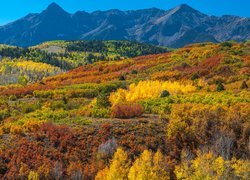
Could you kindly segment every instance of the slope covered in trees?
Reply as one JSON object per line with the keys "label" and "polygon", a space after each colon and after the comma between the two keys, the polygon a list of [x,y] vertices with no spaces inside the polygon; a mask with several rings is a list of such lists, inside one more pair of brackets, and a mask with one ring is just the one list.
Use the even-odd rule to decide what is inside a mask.
{"label": "slope covered in trees", "polygon": [[82,65],[89,64],[99,61],[119,60],[121,59],[151,54],[157,54],[169,51],[169,49],[165,47],[161,47],[145,44],[135,42],[123,41],[54,41],[50,42],[47,42],[33,47],[25,48],[10,46],[0,45],[0,57],[7,57],[12,59],[16,59],[21,58],[38,62],[46,63],[51,65],[59,67],[62,69],[67,70],[78,67]]}
{"label": "slope covered in trees", "polygon": [[51,179],[55,178],[90,179],[249,179],[250,153],[249,155],[250,111],[249,73],[250,43],[240,43],[228,42],[220,44],[194,44],[165,54],[143,56],[116,61],[104,61],[86,65],[61,74],[43,79],[37,83],[30,84],[23,86],[16,85],[0,86],[0,178],[30,178]]}
{"label": "slope covered in trees", "polygon": [[11,84],[22,84],[33,83],[41,80],[46,77],[55,75],[80,66],[100,61],[118,60],[142,55],[157,54],[169,51],[169,49],[164,47],[159,47],[135,42],[123,41],[53,41],[51,42],[47,42],[34,47],[26,48],[17,47],[4,45],[0,45],[0,85]]}
{"label": "slope covered in trees", "polygon": [[12,84],[16,84],[25,85],[29,83],[33,83],[41,80],[45,77],[52,76],[63,72],[60,68],[44,63],[40,63],[21,59],[15,60],[5,58],[1,60],[0,65],[0,85]]}

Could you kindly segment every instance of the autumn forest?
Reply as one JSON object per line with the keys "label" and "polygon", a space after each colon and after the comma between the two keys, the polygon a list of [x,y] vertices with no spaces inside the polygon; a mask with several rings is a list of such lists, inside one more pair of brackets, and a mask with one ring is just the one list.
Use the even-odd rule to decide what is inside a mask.
{"label": "autumn forest", "polygon": [[127,41],[51,41],[33,47],[25,48],[4,45],[0,45],[0,179],[23,179],[36,180],[40,179],[107,180],[159,180],[192,179],[196,180],[233,179],[242,179],[246,180],[250,178],[250,48],[250,42],[198,43],[175,49]]}

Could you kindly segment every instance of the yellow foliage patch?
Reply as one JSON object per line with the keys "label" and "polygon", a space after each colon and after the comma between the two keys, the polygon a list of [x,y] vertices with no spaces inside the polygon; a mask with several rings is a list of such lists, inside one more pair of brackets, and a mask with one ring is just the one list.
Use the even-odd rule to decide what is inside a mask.
{"label": "yellow foliage patch", "polygon": [[160,97],[161,93],[166,90],[172,94],[179,94],[193,92],[197,89],[193,85],[189,84],[182,84],[178,82],[162,81],[141,81],[136,85],[137,84],[132,84],[130,85],[128,90],[120,89],[110,95],[110,102],[114,105],[118,103],[131,102],[135,102],[139,100],[150,99]]}

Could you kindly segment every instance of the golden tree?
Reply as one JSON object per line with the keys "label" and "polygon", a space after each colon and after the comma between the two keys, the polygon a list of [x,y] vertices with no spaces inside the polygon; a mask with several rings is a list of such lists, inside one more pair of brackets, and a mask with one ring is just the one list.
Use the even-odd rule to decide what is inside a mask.
{"label": "golden tree", "polygon": [[130,163],[127,153],[120,148],[118,148],[112,160],[109,168],[106,168],[99,172],[98,173],[95,179],[98,180],[100,179],[105,180],[120,180],[127,179],[128,173],[129,173]]}
{"label": "golden tree", "polygon": [[28,176],[28,180],[39,180],[39,174],[38,173],[34,171],[30,171],[29,175]]}
{"label": "golden tree", "polygon": [[130,169],[128,177],[129,180],[165,180],[169,179],[169,176],[167,172],[164,168],[167,165],[164,163],[164,159],[162,153],[159,151],[153,156],[152,152],[148,150],[144,150],[144,151],[138,159],[137,158],[133,165]]}

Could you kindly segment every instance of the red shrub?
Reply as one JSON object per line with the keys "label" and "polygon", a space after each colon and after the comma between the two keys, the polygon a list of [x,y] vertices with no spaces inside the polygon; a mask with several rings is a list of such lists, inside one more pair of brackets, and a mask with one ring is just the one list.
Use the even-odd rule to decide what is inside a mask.
{"label": "red shrub", "polygon": [[115,118],[125,118],[125,119],[127,118],[140,117],[143,113],[144,110],[142,106],[138,104],[118,104],[114,106],[113,106],[111,110],[111,116]]}

